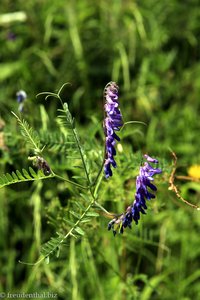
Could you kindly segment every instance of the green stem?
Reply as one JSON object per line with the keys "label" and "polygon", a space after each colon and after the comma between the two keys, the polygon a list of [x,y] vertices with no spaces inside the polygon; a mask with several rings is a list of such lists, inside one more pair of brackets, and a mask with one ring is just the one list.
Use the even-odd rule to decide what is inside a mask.
{"label": "green stem", "polygon": [[[86,166],[86,162],[85,161],[83,152],[81,147],[80,144],[79,138],[75,128],[73,126],[73,120],[71,117],[71,129],[73,133],[74,138],[77,144],[81,158],[85,173],[87,178],[88,184],[89,185],[91,185],[91,181],[90,180],[88,171]],[[61,103],[62,107],[66,114],[67,117],[67,112],[64,104],[59,94],[60,94],[60,93],[62,89],[61,87],[61,90],[60,90],[58,95],[57,95]]]}
{"label": "green stem", "polygon": [[114,217],[116,215],[114,214],[109,212],[101,205],[97,202],[95,200],[94,204],[99,207],[102,211],[106,213],[106,214]]}
{"label": "green stem", "polygon": [[83,186],[73,181],[66,179],[63,177],[54,173],[53,174],[54,176],[58,178],[71,184],[79,188],[84,189],[88,189],[88,187]]}
{"label": "green stem", "polygon": [[98,180],[94,189],[94,192],[91,191],[91,194],[93,194],[95,200],[97,198],[98,190],[103,178],[103,174],[102,173],[100,177],[100,173],[98,177],[99,180]]}
{"label": "green stem", "polygon": [[74,225],[67,233],[62,239],[56,247],[55,247],[51,250],[47,256],[42,256],[37,262],[32,264],[33,263],[28,263],[20,261],[19,262],[23,264],[30,265],[36,265],[43,261],[46,258],[52,253],[56,250],[59,245],[63,244],[64,241],[71,235],[73,235],[73,232],[75,229],[83,219],[88,211],[89,211],[94,202],[94,200],[92,200],[84,212]]}
{"label": "green stem", "polygon": [[[96,178],[95,179],[92,185],[95,185],[98,180],[103,168],[106,157],[106,137],[103,139],[105,139],[104,142],[104,152],[103,159],[100,170],[99,171]],[[104,89],[103,93],[102,102],[102,107],[104,114],[103,112],[104,116],[104,120],[105,120],[106,116],[106,113],[104,109],[103,110],[105,98],[105,93],[106,87],[109,85],[107,84]],[[103,122],[103,128],[105,134],[104,124],[104,121]]]}
{"label": "green stem", "polygon": [[72,129],[74,137],[78,146],[78,147],[80,154],[82,162],[85,172],[87,179],[89,185],[91,185],[91,180],[90,182],[89,174],[87,169],[86,164],[84,157],[84,155],[82,151],[82,149],[80,145],[78,134],[77,135],[76,129],[72,128],[74,129]]}
{"label": "green stem", "polygon": [[89,211],[94,202],[94,200],[92,200],[84,212],[74,225],[70,230],[63,238],[60,243],[63,243],[64,240],[67,239],[68,236],[72,234],[75,229],[83,219],[88,211]]}
{"label": "green stem", "polygon": [[106,155],[106,151],[104,146],[104,154],[102,163],[99,171],[92,185],[93,187],[95,185],[99,178],[102,172],[105,160]]}
{"label": "green stem", "polygon": [[124,122],[123,127],[122,125],[121,130],[127,125],[132,124],[141,124],[147,126],[147,124],[141,121],[126,121],[128,122]]}

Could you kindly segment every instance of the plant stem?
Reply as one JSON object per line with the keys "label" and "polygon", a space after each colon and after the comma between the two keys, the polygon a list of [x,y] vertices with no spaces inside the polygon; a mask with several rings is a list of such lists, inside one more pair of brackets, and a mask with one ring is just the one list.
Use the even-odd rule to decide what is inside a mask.
{"label": "plant stem", "polygon": [[79,138],[75,128],[72,129],[74,137],[78,146],[78,147],[80,154],[82,162],[84,169],[87,179],[89,185],[91,185],[91,180],[90,182],[89,174],[87,169],[86,164],[84,157],[84,155],[82,151],[82,147],[81,149]]}
{"label": "plant stem", "polygon": [[84,189],[88,189],[88,187],[83,186],[77,183],[70,180],[66,179],[65,178],[61,176],[56,174],[53,172],[53,175],[58,178],[71,184],[78,187],[79,188]]}

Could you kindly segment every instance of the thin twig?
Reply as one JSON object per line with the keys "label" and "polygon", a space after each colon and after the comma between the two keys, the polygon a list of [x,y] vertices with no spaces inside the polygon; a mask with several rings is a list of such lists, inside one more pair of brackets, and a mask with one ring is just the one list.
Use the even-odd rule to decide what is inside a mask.
{"label": "thin twig", "polygon": [[186,180],[196,182],[200,182],[200,179],[199,178],[195,178],[190,176],[185,176],[179,175],[174,177],[177,179],[182,180]]}
{"label": "thin twig", "polygon": [[[200,210],[200,207],[189,202],[182,197],[179,192],[177,187],[174,183],[176,170],[177,158],[176,154],[174,153],[176,152],[171,151],[171,153],[173,157],[173,166],[171,174],[169,180],[169,187],[168,189],[174,192],[178,198],[186,204],[190,206],[195,209]],[[185,176],[181,176],[181,179],[185,179],[183,177]],[[179,178],[180,180],[180,176],[178,176]]]}

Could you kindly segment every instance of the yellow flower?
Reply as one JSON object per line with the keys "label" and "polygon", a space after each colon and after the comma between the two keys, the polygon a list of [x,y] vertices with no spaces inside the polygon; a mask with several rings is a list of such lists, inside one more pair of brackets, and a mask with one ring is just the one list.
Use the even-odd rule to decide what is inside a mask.
{"label": "yellow flower", "polygon": [[200,179],[200,165],[193,165],[189,167],[188,171],[188,175],[194,178]]}

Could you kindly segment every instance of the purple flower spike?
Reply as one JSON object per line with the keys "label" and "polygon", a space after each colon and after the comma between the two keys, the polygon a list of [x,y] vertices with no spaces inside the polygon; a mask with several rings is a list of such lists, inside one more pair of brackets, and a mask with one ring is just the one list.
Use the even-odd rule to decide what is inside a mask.
{"label": "purple flower spike", "polygon": [[123,124],[122,117],[119,107],[118,96],[118,89],[119,89],[116,83],[115,82],[111,82],[106,85],[105,90],[105,100],[106,100],[104,108],[105,108],[105,114],[106,116],[104,120],[104,130],[106,138],[105,147],[105,156],[104,169],[105,177],[108,178],[113,175],[112,174],[111,165],[115,168],[117,166],[114,157],[116,153],[115,147],[116,141],[120,141],[120,139],[116,133],[115,132],[115,131],[119,131]]}
{"label": "purple flower spike", "polygon": [[[148,163],[149,162],[157,164],[158,160],[151,157],[145,154],[144,157],[148,162],[146,161],[140,169],[139,174],[136,179],[136,188],[135,199],[132,205],[127,208],[125,213],[124,213],[110,221],[108,225],[108,230],[112,229],[115,236],[118,228],[120,233],[123,233],[125,227],[131,228],[131,224],[133,220],[137,225],[140,218],[140,213],[145,214],[145,210],[147,209],[146,200],[150,200],[156,197],[152,192],[156,192],[157,188],[152,182],[154,180],[153,176],[162,172],[160,168],[154,168]],[[149,189],[152,191],[150,193]]]}

